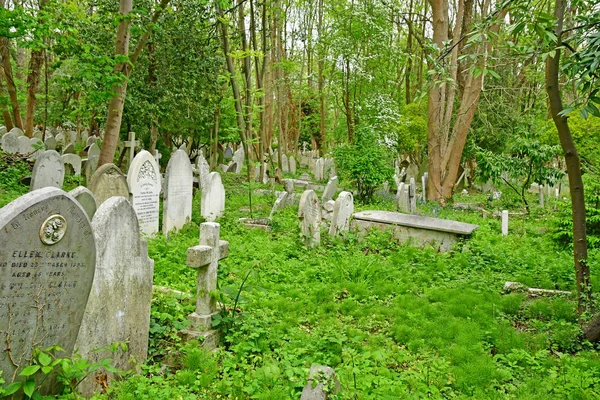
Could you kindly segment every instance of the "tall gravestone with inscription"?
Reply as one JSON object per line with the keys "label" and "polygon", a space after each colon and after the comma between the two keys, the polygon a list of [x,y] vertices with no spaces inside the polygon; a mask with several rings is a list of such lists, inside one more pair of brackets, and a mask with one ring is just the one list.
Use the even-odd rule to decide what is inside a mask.
{"label": "tall gravestone with inscription", "polygon": [[[0,209],[0,325],[0,340],[3,349],[0,353],[0,368],[7,383],[20,379],[19,374],[23,368],[32,364],[32,351],[36,348],[45,348],[52,345],[60,345],[66,353],[59,356],[69,356],[73,351],[94,277],[96,254],[95,241],[90,223],[82,207],[68,194],[58,188],[46,187],[26,194]],[[46,376],[41,388],[41,393],[56,393],[60,385],[54,376]]]}
{"label": "tall gravestone with inscription", "polygon": [[128,171],[127,180],[131,194],[132,204],[138,218],[141,232],[147,235],[151,235],[158,232],[159,224],[159,200],[161,189],[161,180],[160,169],[153,156],[148,151],[144,150],[135,156]]}
{"label": "tall gravestone with inscription", "polygon": [[[92,225],[97,247],[97,256],[95,277],[76,345],[80,355],[91,362],[96,363],[107,358],[113,359],[113,365],[119,369],[126,370],[134,368],[136,362],[143,363],[147,357],[152,293],[154,262],[148,256],[147,242],[141,237],[136,213],[129,202],[121,197],[113,197],[104,202],[98,209],[92,221]],[[80,386],[82,393],[88,397],[102,388],[98,383],[111,379],[111,374],[103,369],[95,372],[83,381]],[[114,342],[128,342],[127,350],[113,353],[108,350],[96,351],[94,349],[106,349]]]}
{"label": "tall gravestone with inscription", "polygon": [[163,196],[163,216],[162,231],[165,234],[174,229],[180,229],[185,223],[191,219],[192,215],[193,183],[193,173],[190,161],[186,152],[182,150],[177,150],[171,156],[166,169]]}

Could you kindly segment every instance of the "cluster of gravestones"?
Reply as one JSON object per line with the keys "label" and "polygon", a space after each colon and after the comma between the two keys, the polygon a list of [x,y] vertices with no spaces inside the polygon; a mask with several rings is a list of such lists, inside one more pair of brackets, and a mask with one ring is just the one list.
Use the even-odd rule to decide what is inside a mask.
{"label": "cluster of gravestones", "polygon": [[336,175],[334,162],[333,158],[324,157],[320,157],[316,158],[312,156],[314,152],[311,152],[310,155],[303,154],[301,158],[301,165],[309,168],[314,177],[314,180],[318,182],[323,181]]}

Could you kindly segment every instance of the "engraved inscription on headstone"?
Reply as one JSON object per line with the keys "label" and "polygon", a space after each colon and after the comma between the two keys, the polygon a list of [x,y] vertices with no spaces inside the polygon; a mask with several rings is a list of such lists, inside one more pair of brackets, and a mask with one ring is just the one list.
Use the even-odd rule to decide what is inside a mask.
{"label": "engraved inscription on headstone", "polygon": [[[3,378],[9,383],[19,378],[21,370],[32,363],[31,356],[33,349],[58,344],[70,355],[73,350],[94,276],[96,254],[94,236],[84,210],[71,196],[57,188],[47,187],[26,194],[0,209],[0,319],[0,341],[4,350],[0,353],[0,370],[4,371]],[[42,393],[53,393],[58,383],[52,375],[43,382]]]}
{"label": "engraved inscription on headstone", "polygon": [[127,180],[132,196],[132,205],[136,212],[140,225],[140,229],[144,234],[151,235],[158,232],[159,218],[159,199],[161,188],[161,179],[159,167],[154,158],[148,151],[144,150],[136,155],[129,169]]}

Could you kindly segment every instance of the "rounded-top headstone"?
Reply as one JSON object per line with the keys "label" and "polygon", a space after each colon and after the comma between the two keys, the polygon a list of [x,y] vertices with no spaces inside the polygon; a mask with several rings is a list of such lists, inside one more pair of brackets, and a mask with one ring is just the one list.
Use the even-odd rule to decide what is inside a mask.
{"label": "rounded-top headstone", "polygon": [[83,186],[79,186],[69,192],[70,195],[77,200],[77,201],[83,208],[88,216],[91,221],[97,209],[96,199],[93,194],[90,190]]}
{"label": "rounded-top headstone", "polygon": [[215,172],[211,172],[208,176],[202,192],[201,201],[201,215],[209,222],[213,222],[222,215],[225,208],[225,190],[219,173]]}
{"label": "rounded-top headstone", "polygon": [[49,186],[54,187],[61,188],[63,184],[65,170],[62,158],[60,154],[53,150],[49,150],[42,153],[41,155],[36,161],[33,169],[30,190],[34,190]]}
{"label": "rounded-top headstone", "polygon": [[26,134],[20,128],[16,127],[15,127],[10,130],[10,131],[18,136],[23,136]]}
{"label": "rounded-top headstone", "polygon": [[174,229],[179,229],[192,217],[193,181],[193,174],[192,167],[186,152],[182,150],[177,150],[171,155],[165,173],[163,205],[163,219],[162,228],[164,235]]}
{"label": "rounded-top headstone", "polygon": [[19,139],[17,135],[13,132],[8,132],[10,133],[5,133],[2,137],[2,149],[8,153],[13,154],[19,152],[20,145],[19,144]]}
{"label": "rounded-top headstone", "polygon": [[159,220],[159,203],[161,188],[161,177],[159,167],[154,157],[147,150],[143,150],[135,156],[129,168],[127,177],[127,181],[132,197],[132,205],[136,213],[139,220],[141,230],[144,234],[151,235],[158,232]]}
{"label": "rounded-top headstone", "polygon": [[[52,345],[59,345],[67,352],[61,356],[68,356],[72,353],[79,330],[94,276],[96,253],[94,237],[89,221],[82,207],[69,195],[60,189],[48,187],[28,193],[0,209],[0,313],[0,339],[3,349],[0,353],[0,370],[4,371],[3,378],[9,383],[26,367],[33,364],[31,355],[33,348],[45,348]],[[42,393],[52,393],[56,388],[56,378],[49,374],[42,387]]]}
{"label": "rounded-top headstone", "polygon": [[96,170],[90,179],[88,187],[95,197],[98,208],[105,200],[111,197],[118,196],[129,198],[129,190],[126,178],[115,164],[105,164]]}

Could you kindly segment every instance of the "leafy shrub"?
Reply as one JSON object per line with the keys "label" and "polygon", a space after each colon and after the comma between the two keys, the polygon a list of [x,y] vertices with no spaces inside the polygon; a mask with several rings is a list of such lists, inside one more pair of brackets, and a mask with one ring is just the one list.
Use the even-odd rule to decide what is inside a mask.
{"label": "leafy shrub", "polygon": [[345,180],[356,186],[357,190],[357,199],[366,202],[371,202],[376,188],[385,181],[391,179],[393,172],[389,156],[384,145],[378,141],[374,132],[369,127],[364,127],[356,130],[355,134],[354,143],[341,146],[334,151],[339,175]]}

